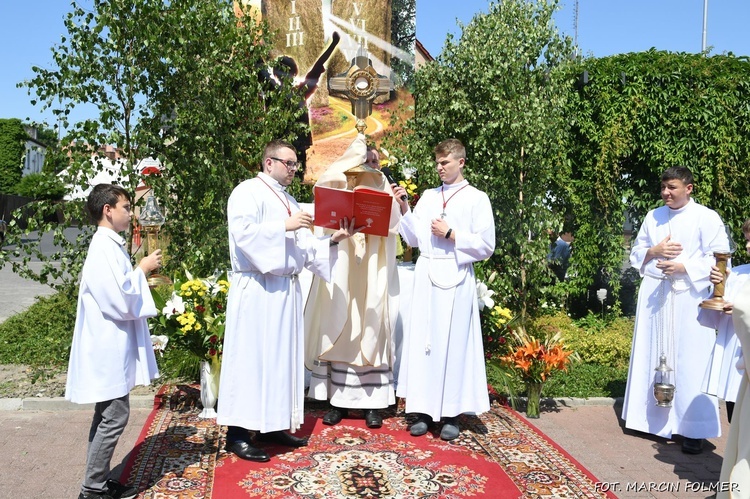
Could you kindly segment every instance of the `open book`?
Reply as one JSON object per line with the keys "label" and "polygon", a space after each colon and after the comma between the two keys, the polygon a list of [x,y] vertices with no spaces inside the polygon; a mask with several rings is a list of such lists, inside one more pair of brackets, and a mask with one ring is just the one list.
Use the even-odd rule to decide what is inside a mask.
{"label": "open book", "polygon": [[340,229],[340,219],[346,218],[350,220],[354,216],[356,228],[362,227],[362,233],[386,237],[388,233],[393,197],[390,193],[362,186],[356,187],[352,190],[336,189],[317,185],[314,189],[315,219],[314,224],[323,228]]}

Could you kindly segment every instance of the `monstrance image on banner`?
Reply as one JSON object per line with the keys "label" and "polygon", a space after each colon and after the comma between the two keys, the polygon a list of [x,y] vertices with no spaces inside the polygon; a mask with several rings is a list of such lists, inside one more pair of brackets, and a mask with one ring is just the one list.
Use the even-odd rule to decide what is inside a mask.
{"label": "monstrance image on banner", "polygon": [[[296,137],[294,143],[299,159],[305,163],[305,182],[314,183],[327,167],[343,154],[357,134],[355,110],[367,106],[368,115],[364,121],[368,139],[376,144],[390,125],[394,113],[410,108],[414,100],[404,86],[413,71],[415,19],[405,19],[395,0],[239,0],[236,4],[243,12],[264,19],[273,31],[272,55],[289,68],[301,93],[302,103],[307,109],[301,119],[310,125],[310,134]],[[337,90],[346,84],[347,75],[366,65],[372,83],[377,83],[377,91],[363,105],[363,99],[356,100]]]}

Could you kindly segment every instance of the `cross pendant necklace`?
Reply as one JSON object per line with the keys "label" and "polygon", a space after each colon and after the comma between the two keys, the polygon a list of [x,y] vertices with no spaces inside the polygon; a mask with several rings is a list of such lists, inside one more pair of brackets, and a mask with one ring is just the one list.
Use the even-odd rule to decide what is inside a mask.
{"label": "cross pendant necklace", "polygon": [[448,203],[456,194],[469,185],[468,182],[467,184],[463,186],[458,189],[448,197],[446,201],[444,194],[444,186],[445,185],[441,186],[441,194],[443,202],[443,206],[442,204],[443,210],[441,214],[440,213],[440,218],[443,219],[446,217],[446,207]]}
{"label": "cross pendant necklace", "polygon": [[274,188],[269,185],[264,179],[259,176],[256,178],[259,178],[274,194],[279,200],[282,204],[286,210],[289,216],[291,217],[291,206],[289,200],[285,198],[286,200],[285,202],[279,194],[278,194]]}

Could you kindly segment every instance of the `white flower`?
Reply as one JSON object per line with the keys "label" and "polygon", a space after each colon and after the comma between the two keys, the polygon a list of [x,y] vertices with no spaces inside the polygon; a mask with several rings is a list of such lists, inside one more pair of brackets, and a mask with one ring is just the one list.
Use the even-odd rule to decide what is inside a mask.
{"label": "white flower", "polygon": [[216,282],[217,278],[214,276],[200,280],[206,287],[211,295],[212,296],[216,296],[219,291],[219,287]]}
{"label": "white flower", "polygon": [[384,148],[381,148],[381,152],[384,157],[386,158],[389,165],[393,165],[397,164],[398,160],[396,157],[391,155],[389,151]]}
{"label": "white flower", "polygon": [[486,284],[478,280],[477,285],[477,291],[478,305],[480,312],[486,307],[490,308],[490,309],[494,307],[494,300],[490,297],[494,294],[494,290],[489,289]]}
{"label": "white flower", "polygon": [[185,311],[185,304],[181,296],[180,296],[175,292],[173,292],[171,298],[167,301],[165,306],[162,310],[163,315],[170,319],[173,315],[182,315]]}
{"label": "white flower", "polygon": [[416,172],[416,168],[409,166],[403,166],[401,171],[404,178],[408,180],[413,178]]}
{"label": "white flower", "polygon": [[602,303],[607,299],[607,289],[603,288],[602,288],[598,290],[597,289],[596,295],[599,302]]}
{"label": "white flower", "polygon": [[218,270],[213,275],[207,278],[201,279],[202,282],[210,292],[211,296],[216,296],[221,290],[221,286],[219,286],[218,281],[221,274]]}
{"label": "white flower", "polygon": [[169,340],[169,338],[165,335],[151,335],[152,344],[154,351],[158,351],[160,355],[163,355],[163,351],[164,351]]}

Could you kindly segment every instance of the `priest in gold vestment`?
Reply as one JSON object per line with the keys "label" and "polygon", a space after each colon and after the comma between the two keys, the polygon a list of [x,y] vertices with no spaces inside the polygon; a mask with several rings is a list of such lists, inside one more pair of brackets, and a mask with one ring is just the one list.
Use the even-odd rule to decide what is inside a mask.
{"label": "priest in gold vestment", "polygon": [[[332,408],[323,419],[324,424],[335,425],[347,416],[349,409],[362,410],[368,427],[376,428],[382,425],[382,417],[378,411],[396,403],[392,374],[393,356],[392,333],[396,323],[399,287],[396,260],[400,211],[394,199],[392,204],[388,237],[359,233],[339,244],[338,259],[331,282],[314,277],[305,311],[306,353],[306,366],[312,373],[308,397],[320,400],[330,400]],[[365,136],[360,133],[341,158],[328,167],[315,185],[352,190],[355,186],[365,186],[391,193],[391,187],[381,172],[366,166],[367,149]]]}

